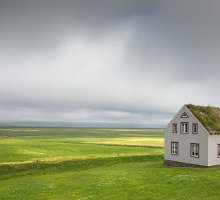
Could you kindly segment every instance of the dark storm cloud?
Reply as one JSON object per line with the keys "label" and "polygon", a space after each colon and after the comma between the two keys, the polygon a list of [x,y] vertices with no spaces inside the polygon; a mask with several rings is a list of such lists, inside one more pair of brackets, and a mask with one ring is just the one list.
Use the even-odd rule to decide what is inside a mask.
{"label": "dark storm cloud", "polygon": [[57,1],[53,0],[38,1],[28,0],[24,1],[0,0],[0,102],[1,120],[55,120],[129,122],[151,124],[166,124],[174,112],[184,103],[213,104],[220,106],[220,96],[217,92],[220,85],[219,77],[220,31],[220,1],[190,0],[162,0],[120,0],[114,1],[100,0],[76,0]]}
{"label": "dark storm cloud", "polygon": [[92,1],[84,0],[62,1],[54,0],[39,1],[29,0],[14,1],[8,0],[10,1],[1,1],[0,8],[1,36],[1,42],[5,47],[14,48],[18,51],[21,49],[25,51],[34,50],[44,51],[45,49],[49,51],[61,42],[63,38],[73,34],[84,34],[89,35],[93,39],[96,37],[100,37],[107,32],[112,29],[118,24],[122,23],[126,20],[134,15],[144,13],[151,13],[156,5],[156,1],[151,0],[147,1],[141,0],[137,2],[133,0],[118,0],[120,1],[94,0]]}
{"label": "dark storm cloud", "polygon": [[[175,66],[169,65],[166,69],[170,72],[175,72],[179,79],[184,81],[188,80],[191,81],[201,80],[201,76],[208,78],[219,75],[219,62],[218,55],[219,53],[220,39],[219,35],[220,31],[220,5],[219,1],[173,1],[169,0],[167,1],[161,1],[160,6],[157,7],[157,12],[154,13],[154,17],[149,20],[145,17],[137,19],[136,28],[137,32],[135,36],[137,38],[142,42],[138,43],[134,40],[131,41],[131,46],[135,47],[129,49],[136,57],[136,62],[142,61],[143,65],[137,65],[149,71],[149,67],[145,63],[150,59],[156,59],[152,62],[160,61],[157,56],[164,57],[170,57],[177,62]],[[160,65],[153,65],[154,70],[159,71],[163,70]],[[149,34],[152,37],[148,37]],[[195,74],[199,74],[196,77]]]}

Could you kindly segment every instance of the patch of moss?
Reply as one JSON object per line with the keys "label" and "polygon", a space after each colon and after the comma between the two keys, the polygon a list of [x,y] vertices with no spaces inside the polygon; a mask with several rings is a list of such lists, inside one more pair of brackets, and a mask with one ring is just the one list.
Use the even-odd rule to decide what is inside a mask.
{"label": "patch of moss", "polygon": [[220,134],[220,108],[211,106],[202,106],[190,104],[186,104],[187,107],[195,116],[203,125],[208,131],[211,134]]}

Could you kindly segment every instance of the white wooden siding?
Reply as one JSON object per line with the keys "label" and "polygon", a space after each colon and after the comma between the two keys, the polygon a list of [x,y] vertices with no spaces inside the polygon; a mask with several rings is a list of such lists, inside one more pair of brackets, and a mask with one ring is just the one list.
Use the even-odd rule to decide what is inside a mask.
{"label": "white wooden siding", "polygon": [[[209,136],[207,131],[203,126],[195,117],[191,112],[186,106],[183,106],[180,110],[165,129],[164,134],[165,132],[165,146],[164,151],[165,149],[164,158],[165,160],[169,160],[187,163],[201,165],[207,166],[209,165],[208,154],[208,138]],[[190,144],[192,143],[199,143],[199,158],[195,158],[190,156]],[[174,142],[179,142],[179,154],[177,155],[172,155],[171,152],[171,144],[172,140]],[[188,134],[186,134],[180,133],[180,123],[182,122],[188,122],[189,124],[189,129]],[[192,131],[192,127],[193,123],[197,123],[198,125],[198,133],[193,135]],[[172,133],[172,125],[173,123],[177,123],[177,133]],[[181,116],[184,112],[190,117],[187,118],[181,118]]]}

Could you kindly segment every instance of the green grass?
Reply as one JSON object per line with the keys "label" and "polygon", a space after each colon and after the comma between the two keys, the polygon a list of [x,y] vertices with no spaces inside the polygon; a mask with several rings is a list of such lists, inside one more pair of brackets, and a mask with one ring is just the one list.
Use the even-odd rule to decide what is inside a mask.
{"label": "green grass", "polygon": [[202,106],[189,104],[187,105],[186,105],[190,110],[209,132],[211,134],[220,134],[220,108],[216,107],[208,106]]}
{"label": "green grass", "polygon": [[163,137],[162,130],[158,129],[95,129],[65,128],[49,129],[39,128],[33,129],[37,131],[25,128],[2,128],[0,134],[0,200],[27,200],[31,199],[36,200],[47,200],[51,199],[60,200],[70,200],[74,199],[83,200],[111,199],[124,200],[148,200],[176,199],[180,200],[191,199],[205,199],[215,200],[219,199],[220,193],[220,167],[206,168],[197,168],[167,167],[163,165]]}

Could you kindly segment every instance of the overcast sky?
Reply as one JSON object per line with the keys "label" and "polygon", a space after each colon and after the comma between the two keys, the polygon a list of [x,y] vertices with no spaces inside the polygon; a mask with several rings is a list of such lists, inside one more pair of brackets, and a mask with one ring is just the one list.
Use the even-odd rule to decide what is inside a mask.
{"label": "overcast sky", "polygon": [[220,106],[220,0],[92,0],[0,0],[0,121],[53,121],[133,124],[137,126],[164,126],[183,104],[189,103]]}

